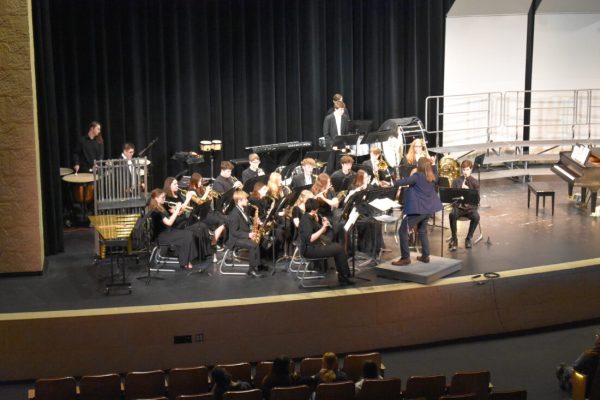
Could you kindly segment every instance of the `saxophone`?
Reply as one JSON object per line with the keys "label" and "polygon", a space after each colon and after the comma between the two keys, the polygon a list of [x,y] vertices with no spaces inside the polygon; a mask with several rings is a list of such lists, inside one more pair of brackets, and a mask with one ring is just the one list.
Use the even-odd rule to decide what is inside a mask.
{"label": "saxophone", "polygon": [[251,232],[254,233],[254,239],[252,239],[256,244],[260,244],[264,232],[261,228],[262,225],[259,216],[259,212],[258,207],[248,202],[248,206],[254,207],[255,211],[252,221],[252,225]]}

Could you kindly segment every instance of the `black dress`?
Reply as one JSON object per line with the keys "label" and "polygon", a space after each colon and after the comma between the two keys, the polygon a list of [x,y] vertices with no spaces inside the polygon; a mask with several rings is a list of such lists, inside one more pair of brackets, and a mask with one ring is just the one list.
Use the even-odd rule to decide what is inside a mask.
{"label": "black dress", "polygon": [[[204,222],[192,219],[184,213],[176,218],[175,222],[173,225],[175,228],[182,229],[192,232],[193,235],[197,242],[197,246],[198,256],[200,260],[204,260],[212,255],[211,239],[208,226]],[[166,200],[170,202],[180,202],[182,199],[167,196]]]}
{"label": "black dress", "polygon": [[153,236],[160,245],[168,245],[173,247],[177,253],[180,265],[184,267],[193,260],[198,257],[198,252],[195,243],[194,237],[191,231],[184,230],[171,227],[164,224],[163,219],[169,217],[167,212],[163,213],[157,210],[153,211],[151,216],[153,227]]}

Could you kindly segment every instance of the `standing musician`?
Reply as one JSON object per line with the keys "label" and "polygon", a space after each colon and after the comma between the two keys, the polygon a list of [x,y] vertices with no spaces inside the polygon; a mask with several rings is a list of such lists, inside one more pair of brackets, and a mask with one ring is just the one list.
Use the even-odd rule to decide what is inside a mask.
{"label": "standing musician", "polygon": [[[372,178],[373,176],[372,183],[375,185],[382,187],[389,187],[392,185],[391,180],[391,174],[389,168],[385,162],[382,158],[382,152],[380,148],[372,146],[370,150],[370,159],[363,162],[363,165],[372,168],[373,173]],[[385,168],[380,169],[380,163],[385,163]]]}
{"label": "standing musician", "polygon": [[96,121],[92,121],[89,125],[87,134],[83,136],[78,137],[77,143],[75,147],[73,157],[74,165],[73,169],[77,173],[80,169],[84,172],[91,172],[94,164],[94,160],[102,160],[104,156],[103,138],[101,132],[101,124]]}
{"label": "standing musician", "polygon": [[[452,234],[449,244],[450,251],[456,251],[458,242],[457,239],[457,220],[461,217],[467,217],[470,221],[469,229],[465,241],[465,248],[472,248],[472,237],[479,222],[480,218],[476,205],[459,203],[453,206],[453,209],[449,216],[450,225]],[[471,160],[464,160],[461,164],[462,175],[453,181],[452,187],[455,188],[470,189],[479,190],[479,183],[477,179],[471,175],[473,164]]]}
{"label": "standing musician", "polygon": [[228,161],[222,161],[220,165],[220,174],[215,180],[213,184],[213,190],[219,193],[223,193],[233,188],[237,189],[241,189],[244,185],[238,179],[232,176],[232,170],[234,169],[234,165]]}
{"label": "standing musician", "polygon": [[212,254],[210,234],[208,227],[204,222],[195,220],[190,218],[193,208],[189,206],[192,196],[193,198],[194,192],[188,191],[185,197],[179,191],[178,181],[173,177],[167,177],[164,183],[163,190],[166,195],[166,202],[172,208],[179,202],[183,201],[182,207],[179,211],[174,223],[175,227],[191,231],[197,240],[197,246],[200,259],[203,260]]}
{"label": "standing musician", "polygon": [[249,157],[249,167],[242,172],[242,183],[244,183],[250,179],[259,176],[265,175],[265,172],[259,167],[261,162],[259,155],[255,153],[250,153],[248,159]]}
{"label": "standing musician", "polygon": [[247,215],[245,209],[248,203],[248,196],[243,190],[236,190],[233,195],[233,199],[235,206],[230,213],[228,217],[228,226],[229,232],[227,245],[232,248],[233,246],[241,248],[248,249],[249,253],[249,268],[248,275],[254,277],[263,277],[257,271],[261,264],[260,248],[257,242],[255,242],[256,234],[251,230],[252,220]]}
{"label": "standing musician", "polygon": [[303,257],[311,258],[334,257],[339,282],[343,285],[352,285],[355,283],[350,280],[350,272],[347,257],[342,246],[338,243],[330,243],[325,234],[331,225],[327,218],[319,218],[317,211],[319,207],[318,201],[315,198],[306,200],[305,207],[306,211],[300,219],[299,230],[300,252]]}
{"label": "standing musician", "polygon": [[313,184],[316,178],[313,174],[313,171],[316,165],[315,159],[311,158],[306,158],[301,161],[302,169],[302,174],[295,175],[292,179],[292,183],[291,184],[292,188],[296,188]]}
{"label": "standing musician", "polygon": [[[332,105],[335,105],[335,102],[338,101],[344,102],[343,94],[337,93],[333,95],[332,100]],[[345,104],[344,109],[344,113],[348,118],[348,120],[351,120],[349,110],[346,104],[344,103]],[[326,115],[333,113],[334,109],[333,107],[330,107],[327,111]]]}
{"label": "standing musician", "polygon": [[409,248],[409,229],[413,227],[417,227],[422,247],[422,255],[417,257],[417,260],[426,263],[430,262],[430,254],[429,243],[427,233],[427,223],[431,215],[442,209],[442,205],[436,191],[436,187],[437,177],[433,170],[432,161],[426,157],[421,157],[417,163],[417,171],[409,177],[398,180],[393,184],[397,187],[409,185],[404,197],[404,214],[401,225],[399,229],[401,258],[391,264],[401,266],[411,264]]}
{"label": "standing musician", "polygon": [[167,212],[164,206],[166,195],[162,189],[154,189],[151,194],[148,209],[151,213],[151,217],[153,226],[153,236],[157,239],[159,243],[169,245],[175,248],[181,268],[191,269],[193,267],[191,261],[198,256],[197,250],[192,232],[185,230],[178,229],[174,226],[175,221],[183,207],[182,202],[177,202],[175,206],[170,208],[172,213]]}
{"label": "standing musician", "polygon": [[327,148],[331,148],[335,137],[340,135],[344,135],[348,133],[348,127],[350,119],[347,113],[345,113],[345,104],[341,101],[334,101],[334,108],[333,112],[325,116],[323,124],[323,135],[325,139]]}
{"label": "standing musician", "polygon": [[225,216],[219,212],[210,209],[210,203],[212,200],[211,194],[212,188],[205,188],[202,184],[203,176],[195,171],[191,176],[189,184],[189,192],[192,192],[191,203],[194,208],[192,215],[198,216],[197,210],[201,206],[205,204],[209,209],[207,214],[201,221],[207,225],[209,229],[214,232],[211,242],[211,245],[216,245],[224,233],[227,220]]}

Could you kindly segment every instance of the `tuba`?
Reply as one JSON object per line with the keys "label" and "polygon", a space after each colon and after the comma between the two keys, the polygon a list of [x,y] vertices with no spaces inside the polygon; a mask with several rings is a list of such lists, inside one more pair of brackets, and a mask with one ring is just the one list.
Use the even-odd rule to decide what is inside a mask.
{"label": "tuba", "polygon": [[440,160],[438,169],[439,171],[439,176],[447,178],[449,182],[450,188],[454,180],[460,176],[461,172],[460,166],[457,160],[449,156],[445,156]]}

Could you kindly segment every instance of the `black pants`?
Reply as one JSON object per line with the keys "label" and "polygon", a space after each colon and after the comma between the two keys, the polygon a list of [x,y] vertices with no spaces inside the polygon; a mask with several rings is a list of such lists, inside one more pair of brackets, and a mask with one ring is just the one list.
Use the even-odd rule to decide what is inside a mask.
{"label": "black pants", "polygon": [[259,246],[255,242],[250,239],[237,239],[235,242],[235,247],[249,250],[249,265],[251,270],[254,270],[261,265],[261,261],[260,250]]}
{"label": "black pants", "polygon": [[342,246],[338,242],[325,245],[309,245],[304,252],[303,256],[307,258],[323,258],[334,257],[337,272],[341,276],[349,278],[350,274],[347,257]]}
{"label": "black pants", "polygon": [[466,237],[468,239],[472,239],[473,235],[478,224],[480,219],[477,209],[465,209],[457,207],[454,207],[452,212],[449,215],[450,226],[452,234],[452,239],[457,239],[457,222],[459,218],[464,217],[469,218],[470,222],[468,233]]}

